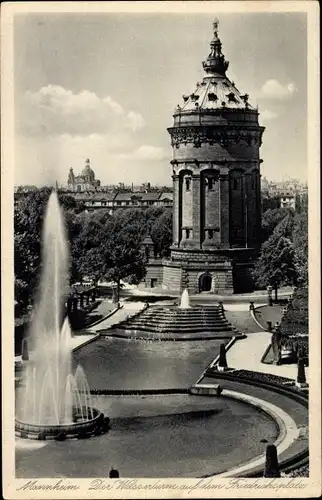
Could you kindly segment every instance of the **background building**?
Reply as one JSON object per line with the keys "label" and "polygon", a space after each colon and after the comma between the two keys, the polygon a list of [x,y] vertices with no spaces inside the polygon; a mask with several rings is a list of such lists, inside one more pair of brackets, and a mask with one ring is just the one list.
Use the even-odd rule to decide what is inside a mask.
{"label": "background building", "polygon": [[307,203],[308,190],[308,186],[296,179],[289,179],[279,182],[273,181],[275,182],[269,181],[264,177],[261,182],[262,210],[264,211],[269,208],[289,208],[297,210],[300,204]]}
{"label": "background building", "polygon": [[80,175],[75,176],[72,168],[70,168],[68,178],[67,185],[69,190],[75,192],[89,191],[93,191],[97,189],[100,185],[100,180],[96,180],[94,171],[90,168],[90,161],[88,158],[85,163],[85,166]]}

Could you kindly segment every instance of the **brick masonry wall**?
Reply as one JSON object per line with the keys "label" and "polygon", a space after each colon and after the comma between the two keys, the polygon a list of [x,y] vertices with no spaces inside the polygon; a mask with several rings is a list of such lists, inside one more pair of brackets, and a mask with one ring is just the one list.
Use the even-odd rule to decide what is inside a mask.
{"label": "brick masonry wall", "polygon": [[220,175],[220,229],[221,247],[229,247],[230,241],[229,242],[230,234],[230,227],[231,221],[230,221],[229,198],[229,177],[227,173]]}
{"label": "brick masonry wall", "polygon": [[180,244],[179,243],[179,178],[178,176],[174,176],[173,181],[173,243],[176,245]]}
{"label": "brick masonry wall", "polygon": [[229,180],[230,204],[230,243],[233,245],[244,244],[244,211],[243,188],[243,179],[240,171],[232,170],[229,173]]}
{"label": "brick masonry wall", "polygon": [[215,159],[222,161],[228,161],[241,160],[239,161],[255,160],[255,161],[259,159],[259,148],[255,145],[250,146],[244,142],[235,144],[233,143],[227,146],[223,146],[217,143],[213,144],[203,143],[201,147],[195,147],[192,143],[180,144],[178,148],[176,147],[173,148],[173,159],[179,160],[189,158],[195,158],[201,161],[215,161]]}
{"label": "brick masonry wall", "polygon": [[164,262],[163,275],[163,285],[170,290],[176,291],[180,291],[182,288],[182,268],[178,266],[178,267],[171,266]]}
{"label": "brick masonry wall", "polygon": [[[192,228],[192,183],[191,176],[187,175],[189,176],[184,176],[182,186],[182,228],[187,227]],[[189,178],[190,180],[190,188],[188,191],[186,188],[186,179]]]}
{"label": "brick masonry wall", "polygon": [[[262,131],[258,124],[258,112],[249,110],[222,110],[215,113],[183,113],[175,116],[175,128],[169,129],[173,141],[173,170],[178,175],[182,168],[191,170],[195,184],[191,194],[182,191],[182,207],[177,209],[175,225],[174,234],[180,241],[180,225],[193,228],[189,240],[182,239],[180,245],[183,251],[171,250],[172,264],[172,271],[167,271],[170,283],[171,272],[174,279],[178,280],[179,274],[174,271],[174,266],[182,267],[180,282],[180,288],[187,286],[192,291],[199,292],[199,274],[207,270],[212,273],[214,290],[226,290],[230,293],[233,283],[236,290],[241,287],[249,288],[251,280],[249,270],[252,258],[251,252],[240,253],[228,252],[228,248],[244,248],[247,240],[247,247],[256,247],[260,236],[260,187],[259,168],[249,176],[244,175],[251,166],[259,167],[259,156],[260,138]],[[212,191],[208,189],[204,181],[208,174],[204,164],[214,176],[217,168],[220,175],[219,180],[214,183]],[[245,264],[244,268],[232,269],[232,259]],[[208,239],[207,229],[213,229],[212,241]],[[216,253],[215,248],[222,249],[222,254]],[[174,237],[174,249],[177,241]]]}
{"label": "brick masonry wall", "polygon": [[147,264],[146,268],[145,285],[145,286],[150,288],[151,286],[151,280],[157,280],[154,285],[159,287],[162,285],[163,279],[163,269],[162,261],[160,260],[158,261],[157,261],[153,264]]}
{"label": "brick masonry wall", "polygon": [[233,293],[233,271],[231,262],[226,261],[221,263],[214,263],[205,265],[205,262],[196,262],[183,264],[171,262],[164,263],[163,284],[170,290],[181,291],[187,288],[190,293],[199,293],[199,288],[200,276],[206,272],[212,276],[212,293],[218,293],[229,294]]}
{"label": "brick masonry wall", "polygon": [[[209,241],[215,245],[220,243],[220,185],[219,180],[213,180],[213,187],[210,191],[206,183],[206,178],[210,174],[205,174],[201,177],[203,178],[202,186],[205,208],[205,228],[213,229],[213,238]],[[205,239],[208,244],[207,238],[208,236],[206,230]]]}

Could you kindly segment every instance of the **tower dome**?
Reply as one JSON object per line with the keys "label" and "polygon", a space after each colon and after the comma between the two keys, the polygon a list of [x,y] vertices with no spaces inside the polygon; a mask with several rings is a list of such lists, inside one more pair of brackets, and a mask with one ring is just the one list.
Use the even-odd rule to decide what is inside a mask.
{"label": "tower dome", "polygon": [[173,126],[168,129],[173,150],[172,168],[174,197],[173,202],[173,241],[171,252],[171,264],[164,267],[164,285],[171,287],[171,283],[178,283],[181,290],[187,287],[195,294],[206,286],[216,293],[248,291],[252,286],[250,270],[260,244],[261,217],[260,180],[260,161],[259,150],[264,129],[258,122],[259,113],[249,102],[249,94],[242,94],[226,75],[229,64],[222,52],[222,44],[218,35],[218,19],[213,22],[213,37],[210,43],[210,53],[203,63],[204,77],[197,85],[193,93],[183,96],[183,103],[175,108]]}
{"label": "tower dome", "polygon": [[90,160],[88,159],[86,159],[85,166],[82,171],[81,174],[83,177],[92,182],[93,181],[95,180],[95,174],[93,170],[91,169],[90,164]]}

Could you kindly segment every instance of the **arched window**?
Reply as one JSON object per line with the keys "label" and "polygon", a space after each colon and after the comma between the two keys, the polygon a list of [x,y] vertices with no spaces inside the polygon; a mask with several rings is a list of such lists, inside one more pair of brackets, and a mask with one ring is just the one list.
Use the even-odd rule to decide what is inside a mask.
{"label": "arched window", "polygon": [[208,180],[208,190],[213,190],[214,186],[214,179],[211,177],[209,177]]}

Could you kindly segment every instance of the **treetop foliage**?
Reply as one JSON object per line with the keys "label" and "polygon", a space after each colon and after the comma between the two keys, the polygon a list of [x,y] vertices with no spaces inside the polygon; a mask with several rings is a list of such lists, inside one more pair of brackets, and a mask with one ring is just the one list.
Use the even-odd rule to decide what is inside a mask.
{"label": "treetop foliage", "polygon": [[[85,277],[98,281],[100,279],[114,282],[119,285],[121,279],[134,283],[138,283],[145,275],[146,257],[142,247],[142,242],[148,234],[155,243],[156,251],[161,255],[166,255],[172,239],[172,211],[163,207],[150,207],[145,210],[131,208],[118,210],[112,216],[104,209],[86,213],[71,196],[60,194],[59,200],[63,210],[67,236],[70,249],[70,283],[79,282]],[[14,243],[15,299],[21,306],[22,310],[32,302],[36,293],[41,269],[41,234],[47,203],[52,189],[44,188],[35,191],[16,201],[14,209]]]}

